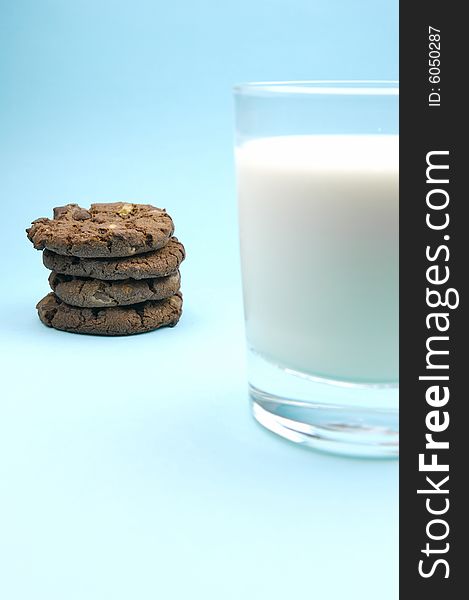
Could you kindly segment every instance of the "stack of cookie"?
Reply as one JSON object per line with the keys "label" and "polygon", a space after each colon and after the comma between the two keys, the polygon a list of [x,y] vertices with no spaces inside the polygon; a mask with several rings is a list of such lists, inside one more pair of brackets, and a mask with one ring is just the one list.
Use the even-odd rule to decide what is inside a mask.
{"label": "stack of cookie", "polygon": [[150,331],[165,326],[175,326],[181,316],[182,308],[179,267],[185,256],[184,246],[173,236],[174,223],[166,211],[150,205],[121,203],[93,204],[88,211],[75,204],[54,208],[54,219],[42,218],[34,221],[26,233],[36,249],[43,250],[43,264],[52,271],[48,280],[53,291],[37,304],[39,319],[47,326],[70,332],[100,335],[128,335]]}

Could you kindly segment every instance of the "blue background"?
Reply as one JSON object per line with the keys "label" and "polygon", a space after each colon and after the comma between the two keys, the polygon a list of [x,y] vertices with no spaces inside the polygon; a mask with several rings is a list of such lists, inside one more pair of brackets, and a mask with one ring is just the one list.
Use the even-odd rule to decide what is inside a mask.
{"label": "blue background", "polygon": [[[247,404],[232,151],[232,85],[238,81],[329,78],[396,79],[398,60],[397,0],[255,0],[182,2],[97,0],[0,0],[0,187],[4,262],[1,299],[0,504],[0,596],[6,600],[235,599],[311,597],[390,600],[397,598],[397,463],[343,459],[306,451],[265,432],[251,419]],[[189,254],[183,268],[184,316],[177,328],[131,338],[111,339],[75,336],[44,328],[38,320],[33,306],[48,291],[47,272],[23,232],[33,218],[50,215],[53,205],[119,200],[149,202],[168,208]]]}

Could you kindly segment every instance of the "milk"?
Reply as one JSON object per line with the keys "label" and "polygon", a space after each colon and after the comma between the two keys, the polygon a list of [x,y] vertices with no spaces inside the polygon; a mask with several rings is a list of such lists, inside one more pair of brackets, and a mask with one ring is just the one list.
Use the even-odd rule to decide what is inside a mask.
{"label": "milk", "polygon": [[247,337],[252,349],[277,365],[306,374],[334,380],[357,383],[396,383],[398,377],[398,135],[320,135],[263,138],[245,143],[236,150],[242,268]]}

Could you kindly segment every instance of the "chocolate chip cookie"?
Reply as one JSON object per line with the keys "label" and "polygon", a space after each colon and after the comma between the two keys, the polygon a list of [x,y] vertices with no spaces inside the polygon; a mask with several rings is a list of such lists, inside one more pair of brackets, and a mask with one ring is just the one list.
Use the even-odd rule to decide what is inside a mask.
{"label": "chocolate chip cookie", "polygon": [[82,208],[76,204],[69,204],[65,206],[54,208],[53,219],[43,218],[35,220],[27,231],[28,237],[39,251],[46,248],[60,255],[90,258],[105,257],[125,257],[156,250],[166,245],[174,230],[173,221],[166,211],[151,205],[118,202],[115,203],[92,204],[89,210]]}
{"label": "chocolate chip cookie", "polygon": [[69,305],[81,307],[102,307],[121,306],[140,303],[149,300],[159,300],[170,297],[180,290],[180,275],[178,271],[166,277],[137,280],[130,280],[110,281],[70,276],[52,272],[49,277],[49,283],[58,298]]}
{"label": "chocolate chip cookie", "polygon": [[146,332],[167,326],[172,327],[177,324],[182,312],[182,295],[178,293],[166,299],[157,301],[149,301],[130,306],[103,308],[83,308],[71,306],[61,301],[52,291],[38,303],[37,308],[40,319],[46,326],[69,332],[87,334],[109,336],[128,335]]}
{"label": "chocolate chip cookie", "polygon": [[111,258],[107,259],[99,258],[81,258],[61,255],[47,250],[43,251],[43,264],[49,269],[61,274],[82,277],[90,277],[102,280],[143,279],[167,276],[177,271],[185,256],[185,250],[183,244],[174,237],[171,237],[167,244],[162,248],[158,250],[125,258]]}

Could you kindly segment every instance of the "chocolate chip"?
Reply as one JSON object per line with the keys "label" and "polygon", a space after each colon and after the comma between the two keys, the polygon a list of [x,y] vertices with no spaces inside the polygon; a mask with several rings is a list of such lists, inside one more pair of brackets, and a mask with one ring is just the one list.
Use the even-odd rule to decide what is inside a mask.
{"label": "chocolate chip", "polygon": [[67,216],[68,213],[70,209],[70,206],[78,206],[76,205],[68,205],[66,206],[56,207],[53,209],[53,213],[54,219],[59,219],[63,217]]}
{"label": "chocolate chip", "polygon": [[80,209],[73,212],[73,219],[77,221],[83,221],[91,218],[91,214],[86,210],[84,209]]}

